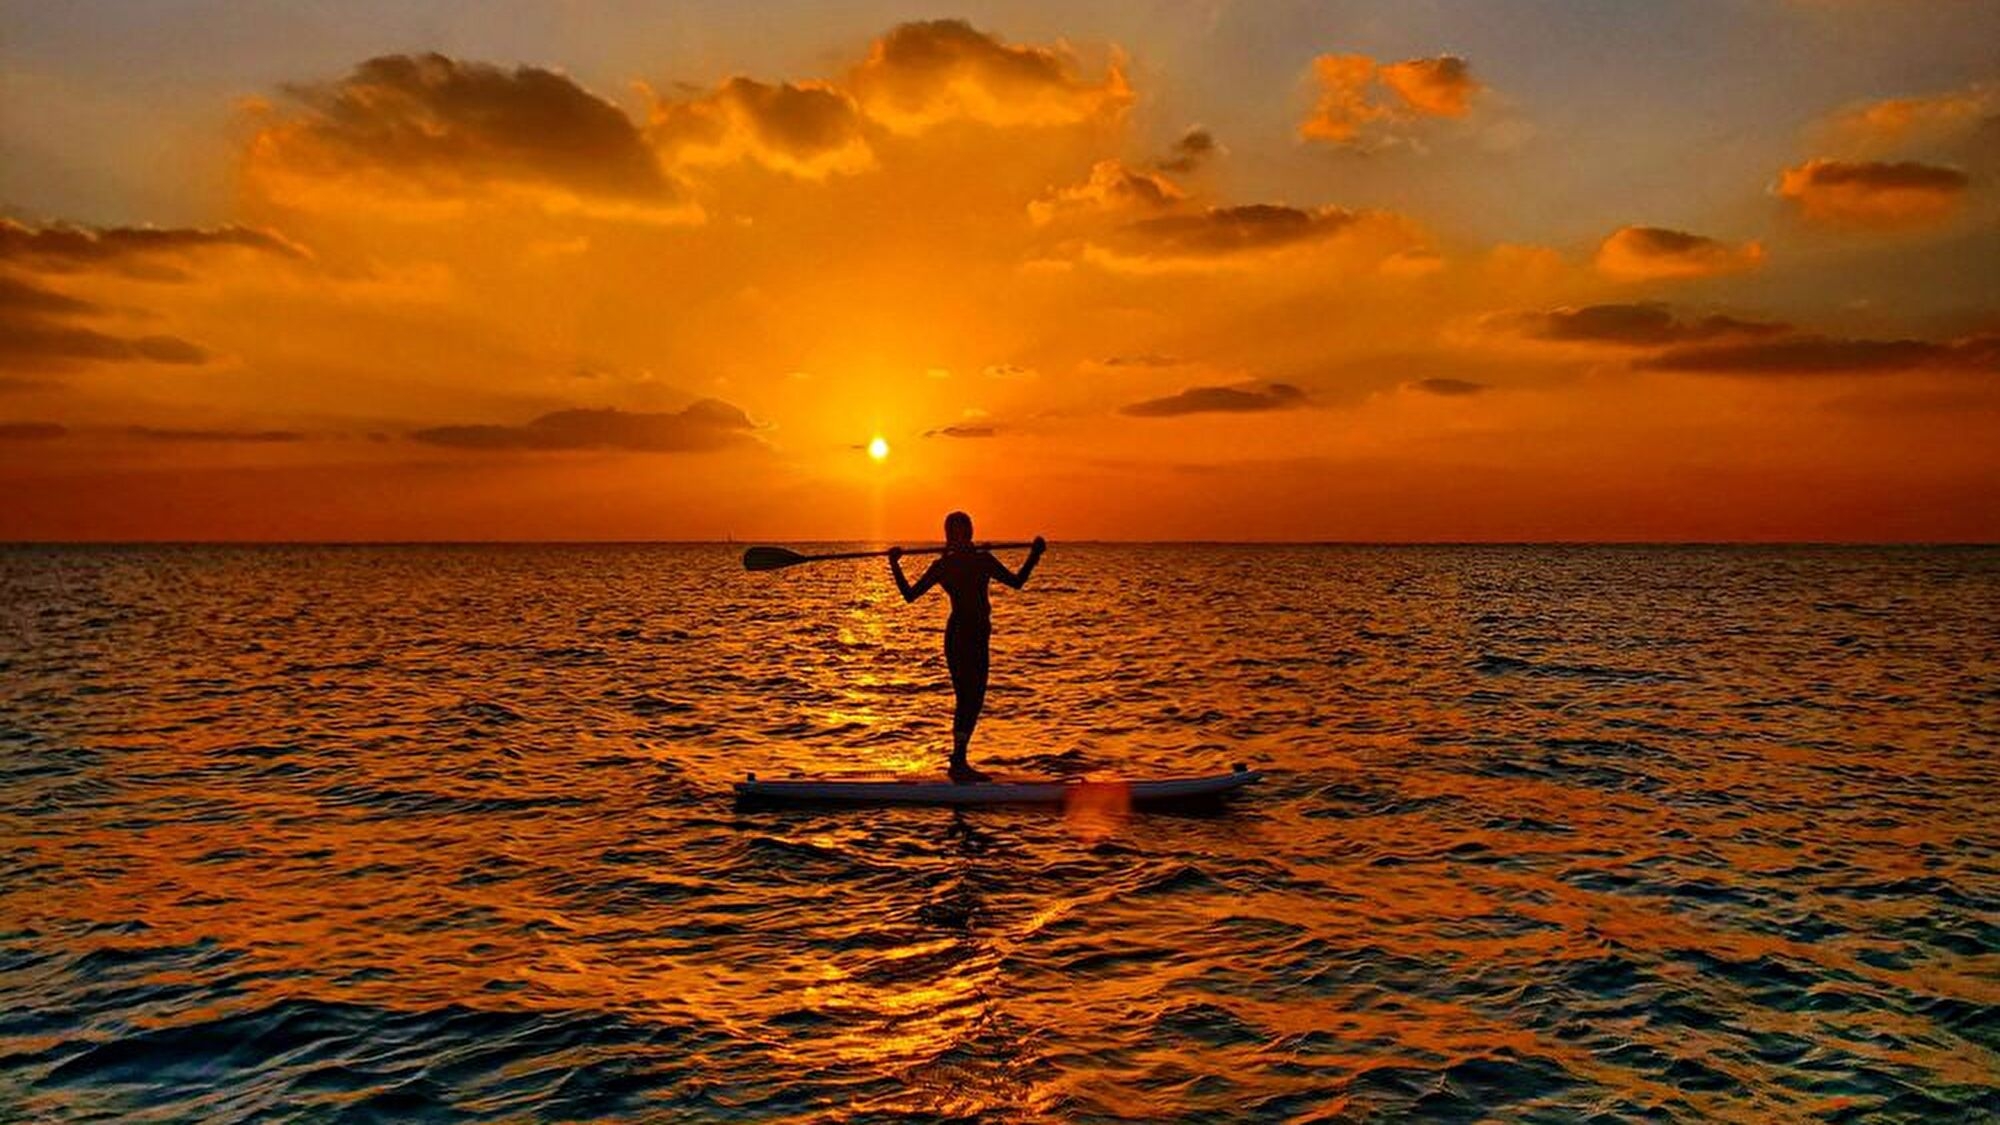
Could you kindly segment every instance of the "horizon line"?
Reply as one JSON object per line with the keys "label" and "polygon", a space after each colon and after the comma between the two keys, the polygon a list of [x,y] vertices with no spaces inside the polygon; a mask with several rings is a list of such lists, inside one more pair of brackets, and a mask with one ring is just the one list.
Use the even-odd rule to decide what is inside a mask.
{"label": "horizon line", "polygon": [[[1531,539],[1229,539],[1219,538],[1151,539],[1094,537],[1050,541],[1050,545],[1123,546],[1406,547],[1874,547],[1979,548],[2000,547],[2000,538],[1959,540],[1889,539],[1597,539],[1575,538]],[[744,548],[778,542],[802,545],[896,545],[897,539],[863,538],[802,538],[778,541],[700,538],[606,539],[445,539],[0,539],[0,549],[35,547],[323,547],[508,546],[531,547],[574,546],[706,546]],[[933,544],[941,540],[905,539],[900,542]]]}

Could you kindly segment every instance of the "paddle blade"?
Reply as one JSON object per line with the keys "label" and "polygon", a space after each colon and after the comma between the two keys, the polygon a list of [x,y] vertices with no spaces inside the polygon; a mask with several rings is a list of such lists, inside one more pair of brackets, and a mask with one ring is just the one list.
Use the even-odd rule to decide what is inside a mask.
{"label": "paddle blade", "polygon": [[779,569],[807,561],[806,557],[785,548],[766,546],[754,546],[747,549],[743,556],[743,566],[748,571],[765,571]]}

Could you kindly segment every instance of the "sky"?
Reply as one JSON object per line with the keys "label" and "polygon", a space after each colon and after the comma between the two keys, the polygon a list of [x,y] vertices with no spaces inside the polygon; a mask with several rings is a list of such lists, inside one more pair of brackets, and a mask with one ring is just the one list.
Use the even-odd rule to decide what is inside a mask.
{"label": "sky", "polygon": [[0,4],[0,540],[936,540],[943,513],[964,508],[990,538],[1344,541],[1997,541],[2000,531],[2000,5],[1946,0],[1706,0],[1696,3],[909,3],[349,2],[246,5],[215,0]]}

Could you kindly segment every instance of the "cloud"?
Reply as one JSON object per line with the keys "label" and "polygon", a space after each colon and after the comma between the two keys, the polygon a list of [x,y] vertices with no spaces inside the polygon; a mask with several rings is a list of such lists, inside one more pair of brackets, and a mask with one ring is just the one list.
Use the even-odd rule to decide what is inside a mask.
{"label": "cloud", "polygon": [[649,137],[664,159],[677,164],[716,165],[748,160],[773,170],[809,179],[863,171],[874,165],[874,155],[864,134],[864,119],[851,96],[821,83],[764,83],[736,76],[700,99],[655,102]]}
{"label": "cloud", "polygon": [[1946,145],[1989,128],[2000,118],[2000,82],[1977,82],[1961,89],[1925,95],[1884,99],[1853,105],[1833,115],[1822,126],[1825,142],[1845,152],[1864,154]]}
{"label": "cloud", "polygon": [[719,450],[746,443],[755,426],[741,409],[719,400],[704,398],[677,412],[630,412],[617,409],[572,409],[545,414],[521,426],[489,425],[463,425],[429,428],[411,432],[411,438],[421,443],[469,450],[514,451],[620,450],[643,452],[695,452]]}
{"label": "cloud", "polygon": [[202,251],[238,249],[297,259],[307,257],[304,250],[273,232],[238,226],[212,228],[92,227],[64,224],[35,227],[0,218],[0,264],[14,264],[46,274],[98,270],[154,281],[185,281],[191,275],[174,261]]}
{"label": "cloud", "polygon": [[1968,177],[1958,169],[1912,162],[1846,162],[1815,158],[1783,172],[1776,190],[1779,196],[1792,202],[1804,218],[1831,226],[1894,227],[1923,225],[1945,220],[1957,209],[1968,189]]}
{"label": "cloud", "polygon": [[98,311],[98,306],[86,301],[39,287],[17,278],[0,274],[0,318],[30,316],[65,316],[86,314]]}
{"label": "cloud", "polygon": [[178,337],[156,334],[123,338],[77,323],[78,318],[103,312],[100,306],[38,286],[20,278],[0,274],[0,370],[63,371],[92,363],[138,361],[174,365],[200,364],[208,358],[205,349]]}
{"label": "cloud", "polygon": [[141,361],[172,365],[194,365],[204,362],[208,355],[202,348],[176,336],[157,335],[129,338],[115,336],[84,327],[39,321],[0,319],[0,368],[19,370],[66,370],[92,362]]}
{"label": "cloud", "polygon": [[368,193],[388,191],[406,197],[453,199],[489,194],[526,194],[550,209],[661,218],[687,214],[674,206],[677,194],[637,127],[621,109],[585,90],[564,74],[532,66],[508,68],[431,53],[370,58],[336,83],[288,87],[296,112],[274,114],[249,144],[246,168],[270,199],[281,204],[311,203],[335,184],[364,190],[340,196],[345,202],[366,201]]}
{"label": "cloud", "polygon": [[1419,380],[1405,385],[1411,389],[1433,395],[1452,397],[1461,397],[1479,394],[1489,389],[1488,384],[1453,378],[1436,377]]}
{"label": "cloud", "polygon": [[1367,90],[1379,67],[1370,56],[1357,55],[1323,55],[1314,59],[1311,72],[1319,88],[1318,101],[1298,130],[1303,138],[1345,145],[1357,143],[1365,125],[1389,116],[1390,110],[1370,100]]}
{"label": "cloud", "polygon": [[1468,112],[1472,99],[1483,88],[1470,77],[1468,66],[1463,59],[1447,55],[1433,58],[1412,59],[1382,66],[1378,73],[1379,82],[1395,93],[1409,112],[1425,116],[1460,117]]}
{"label": "cloud", "polygon": [[1143,353],[1130,355],[1113,355],[1098,362],[1105,367],[1131,367],[1158,368],[1180,366],[1189,361],[1176,356],[1160,353]]}
{"label": "cloud", "polygon": [[1046,225],[1066,216],[1124,212],[1157,212],[1175,208],[1186,200],[1186,194],[1164,175],[1132,169],[1116,159],[1097,161],[1085,182],[1055,190],[1028,204],[1029,217],[1038,225]]}
{"label": "cloud", "polygon": [[64,436],[70,431],[62,424],[37,422],[9,422],[0,424],[0,441],[38,441],[58,439]]}
{"label": "cloud", "polygon": [[1338,247],[1347,257],[1360,256],[1368,265],[1420,244],[1424,236],[1408,219],[1394,213],[1326,207],[1302,208],[1279,204],[1249,204],[1177,210],[1164,215],[1131,221],[1095,235],[1082,248],[1082,257],[1107,269],[1136,273],[1201,272],[1249,268],[1279,254],[1300,254]]}
{"label": "cloud", "polygon": [[1189,129],[1174,145],[1169,156],[1157,164],[1158,168],[1164,171],[1184,174],[1194,171],[1220,153],[1221,149],[1212,134],[1207,129],[1197,126]]}
{"label": "cloud", "polygon": [[1726,338],[1767,337],[1789,333],[1791,327],[1782,323],[1749,321],[1721,315],[1712,315],[1693,320],[1682,319],[1664,305],[1653,303],[1605,304],[1528,312],[1504,313],[1487,318],[1487,326],[1502,333],[1551,342],[1598,344],[1631,347],[1649,347]]}
{"label": "cloud", "polygon": [[997,436],[998,428],[992,425],[953,424],[925,431],[924,437],[940,437],[970,439],[991,438]]}
{"label": "cloud", "polygon": [[867,59],[853,72],[849,86],[869,117],[898,133],[916,133],[947,121],[968,121],[997,126],[1068,126],[1121,113],[1133,96],[1119,64],[1114,59],[1102,80],[1093,82],[1080,77],[1075,61],[1063,50],[1007,44],[956,19],[903,23],[874,43]]}
{"label": "cloud", "polygon": [[1755,240],[1734,246],[1714,239],[1666,228],[1627,226],[1608,236],[1601,245],[1594,261],[1599,271],[1611,277],[1628,280],[1681,279],[1746,272],[1760,267],[1766,255],[1761,244]]}
{"label": "cloud", "polygon": [[285,430],[269,430],[185,429],[132,426],[125,431],[128,436],[142,441],[164,443],[279,444],[305,441],[306,434]]}
{"label": "cloud", "polygon": [[1171,257],[1206,257],[1277,248],[1334,236],[1358,220],[1355,212],[1329,207],[1306,209],[1274,204],[1253,204],[1227,207],[1210,207],[1197,214],[1142,220],[1124,228],[1136,243],[1158,254]]}
{"label": "cloud", "polygon": [[1311,75],[1317,89],[1317,101],[1298,129],[1302,138],[1358,148],[1380,139],[1378,127],[1407,123],[1426,118],[1465,116],[1483,87],[1472,78],[1465,60],[1451,55],[1411,59],[1384,65],[1362,54],[1327,55],[1314,59]]}
{"label": "cloud", "polygon": [[1120,413],[1137,417],[1172,417],[1203,413],[1240,413],[1273,411],[1290,409],[1304,404],[1306,396],[1298,387],[1282,383],[1272,383],[1262,389],[1226,386],[1193,387],[1170,396],[1133,403],[1121,408]]}
{"label": "cloud", "polygon": [[1779,340],[1672,348],[1634,364],[1641,369],[1679,372],[1783,375],[1806,374],[1881,373],[1915,370],[2000,371],[2000,336],[1976,336],[1948,344],[1906,339],[1890,340],[1841,339],[1821,336],[1803,336]]}

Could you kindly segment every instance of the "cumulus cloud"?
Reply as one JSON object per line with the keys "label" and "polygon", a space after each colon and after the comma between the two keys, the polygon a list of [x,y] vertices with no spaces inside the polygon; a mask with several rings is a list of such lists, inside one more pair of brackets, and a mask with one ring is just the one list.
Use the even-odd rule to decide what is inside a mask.
{"label": "cumulus cloud", "polygon": [[1210,207],[1198,214],[1143,220],[1126,228],[1141,242],[1170,256],[1210,256],[1273,248],[1333,236],[1356,221],[1356,212],[1330,207],[1307,209],[1272,204],[1251,204],[1231,207]]}
{"label": "cumulus cloud", "polygon": [[1449,397],[1462,397],[1476,395],[1489,389],[1487,384],[1454,378],[1435,377],[1418,380],[1405,385],[1411,389],[1433,395]]}
{"label": "cumulus cloud", "polygon": [[1915,370],[2000,371],[2000,336],[1981,336],[1945,343],[1909,339],[1876,340],[1802,336],[1785,339],[1673,348],[1634,364],[1643,369],[1680,372],[1783,375],[1804,374],[1881,373]]}
{"label": "cumulus cloud", "polygon": [[1132,101],[1131,89],[1115,59],[1101,80],[1086,80],[1066,50],[1006,43],[960,19],[912,22],[900,25],[874,43],[866,60],[853,73],[849,84],[867,115],[896,132],[915,133],[947,121],[968,121],[999,126],[1045,126],[1074,124],[1119,113]]}
{"label": "cumulus cloud", "polygon": [[1137,273],[1205,271],[1247,268],[1278,254],[1317,252],[1334,247],[1372,263],[1421,244],[1422,233],[1405,218],[1391,213],[1327,207],[1301,208],[1278,203],[1176,209],[1164,215],[1131,221],[1093,235],[1082,251],[1084,258],[1108,269]]}
{"label": "cumulus cloud", "polygon": [[1271,383],[1264,387],[1210,386],[1189,388],[1174,395],[1129,404],[1121,408],[1120,413],[1137,417],[1173,417],[1202,413],[1245,413],[1284,410],[1304,405],[1306,394],[1296,386],[1282,383]]}
{"label": "cumulus cloud", "polygon": [[190,277],[184,260],[197,252],[236,249],[297,259],[307,256],[300,247],[272,232],[239,226],[211,228],[93,227],[59,224],[36,227],[0,218],[0,262],[44,273],[103,271],[154,281],[184,281]]}
{"label": "cumulus cloud", "polygon": [[746,159],[771,169],[812,180],[872,168],[875,158],[864,133],[864,120],[852,97],[823,83],[766,83],[735,76],[705,96],[688,100],[655,102],[649,136],[666,161],[684,164],[726,164]]}
{"label": "cumulus cloud", "polygon": [[1381,83],[1397,96],[1407,111],[1426,116],[1458,117],[1465,115],[1481,86],[1470,77],[1469,68],[1462,58],[1447,56],[1413,59],[1382,66],[1377,76]]}
{"label": "cumulus cloud", "polygon": [[675,192],[637,126],[621,109],[587,91],[562,73],[531,66],[505,67],[430,54],[382,56],[365,61],[338,82],[289,88],[295,111],[273,114],[248,147],[248,171],[269,197],[280,203],[309,202],[331,182],[409,196],[454,199],[480,194],[513,192],[534,197],[547,207],[655,217],[671,215]]}
{"label": "cumulus cloud", "polygon": [[1736,246],[1692,233],[1657,227],[1628,226],[1611,233],[1600,246],[1595,261],[1598,270],[1611,277],[1628,280],[1683,279],[1745,272],[1760,267],[1766,257],[1762,244],[1754,240]]}
{"label": "cumulus cloud", "polygon": [[1948,145],[1993,126],[2000,118],[2000,82],[1977,82],[1964,88],[1932,94],[1884,99],[1852,105],[1830,117],[1821,127],[1825,142],[1849,153],[1869,155],[1892,151]]}
{"label": "cumulus cloud", "polygon": [[755,426],[742,410],[721,400],[703,399],[677,412],[631,412],[613,408],[564,410],[542,415],[521,426],[491,425],[457,425],[416,430],[410,436],[416,441],[437,446],[484,451],[537,451],[614,450],[644,452],[698,452],[719,450],[747,443]]}
{"label": "cumulus cloud", "polygon": [[1157,164],[1162,171],[1178,173],[1188,173],[1194,171],[1220,153],[1221,149],[1211,132],[1204,128],[1197,126],[1189,129],[1174,145],[1168,157]]}
{"label": "cumulus cloud", "polygon": [[1605,304],[1497,314],[1486,318],[1486,327],[1499,333],[1543,341],[1638,347],[1654,347],[1694,341],[1773,337],[1791,332],[1789,324],[1750,321],[1722,315],[1711,315],[1691,320],[1680,317],[1665,305],[1654,303],[1631,304]]}
{"label": "cumulus cloud", "polygon": [[1806,219],[1831,226],[1894,227],[1924,225],[1948,218],[1959,206],[1968,189],[1968,177],[1957,169],[1914,162],[1847,162],[1815,158],[1783,172],[1776,189],[1779,196],[1790,201]]}
{"label": "cumulus cloud", "polygon": [[1363,146],[1372,140],[1374,127],[1439,117],[1463,117],[1483,87],[1473,79],[1465,60],[1449,55],[1383,64],[1364,54],[1327,55],[1314,59],[1311,75],[1317,90],[1316,104],[1298,129],[1302,138],[1346,146]]}
{"label": "cumulus cloud", "polygon": [[1164,175],[1132,169],[1115,159],[1100,161],[1093,166],[1090,176],[1082,183],[1054,190],[1028,205],[1029,216],[1038,225],[1046,225],[1066,216],[1110,213],[1157,212],[1175,208],[1186,200],[1186,194]]}

